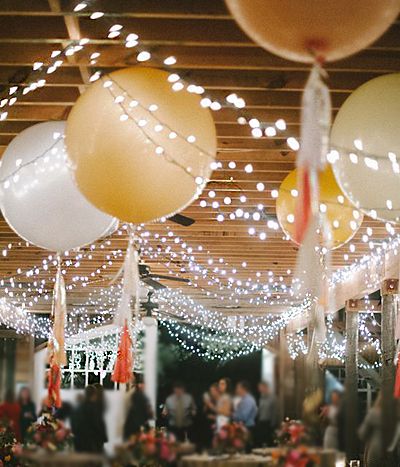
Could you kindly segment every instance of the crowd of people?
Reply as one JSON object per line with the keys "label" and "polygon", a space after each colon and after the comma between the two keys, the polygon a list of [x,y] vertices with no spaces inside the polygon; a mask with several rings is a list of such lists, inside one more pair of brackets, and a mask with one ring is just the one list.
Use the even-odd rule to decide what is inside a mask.
{"label": "crowd of people", "polygon": [[[203,395],[201,403],[196,403],[194,397],[186,391],[184,384],[180,383],[174,384],[171,393],[161,406],[161,412],[157,419],[157,426],[165,426],[181,441],[189,440],[195,443],[200,450],[210,448],[214,437],[225,424],[236,422],[243,424],[251,434],[251,447],[262,447],[273,446],[275,439],[275,433],[281,419],[276,396],[267,382],[259,382],[257,394],[253,396],[248,381],[239,381],[233,390],[230,378],[223,378],[213,383]],[[98,384],[87,386],[79,397],[75,407],[65,402],[61,408],[52,411],[52,415],[62,420],[72,428],[75,450],[79,452],[103,453],[107,439],[106,414],[107,410],[103,387]],[[0,405],[0,421],[6,420],[18,441],[24,442],[29,426],[43,413],[51,409],[45,404],[37,411],[28,388],[23,387],[16,398],[12,390],[7,390],[3,401]],[[138,378],[135,383],[126,391],[122,438],[127,440],[144,429],[155,426],[155,417],[142,380]],[[334,390],[330,393],[330,402],[320,410],[321,425],[324,429],[323,442],[324,448],[344,450],[344,441],[345,407],[343,395],[340,391]],[[381,398],[379,395],[367,414],[359,430],[360,439],[365,445],[365,453],[366,465],[380,465],[375,462],[381,455]],[[400,427],[396,435],[396,447],[400,438]]]}
{"label": "crowd of people", "polygon": [[249,383],[243,380],[237,383],[233,392],[231,381],[227,378],[222,378],[216,383],[211,384],[208,391],[203,395],[201,412],[199,414],[193,397],[185,391],[184,385],[180,383],[174,385],[172,394],[166,399],[162,413],[166,420],[167,425],[180,441],[186,438],[194,439],[204,447],[210,446],[214,435],[225,425],[232,421],[242,423],[252,435],[254,445],[263,446],[272,445],[274,433],[278,423],[278,405],[277,400],[268,383],[262,381],[258,386],[258,402],[251,392]]}
{"label": "crowd of people", "polygon": [[13,432],[18,442],[24,442],[25,440],[27,431],[29,427],[36,419],[36,408],[34,403],[32,400],[29,388],[23,387],[19,392],[18,399],[16,398],[13,390],[11,389],[6,390],[4,399],[0,406],[0,421],[5,421],[9,426]]}

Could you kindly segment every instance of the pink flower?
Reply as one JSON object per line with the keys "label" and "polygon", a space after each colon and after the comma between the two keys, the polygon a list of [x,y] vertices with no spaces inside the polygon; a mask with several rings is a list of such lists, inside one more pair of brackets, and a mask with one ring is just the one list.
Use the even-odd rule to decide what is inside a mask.
{"label": "pink flower", "polygon": [[221,429],[219,433],[219,438],[223,440],[227,439],[228,438],[228,434],[226,430],[222,429]]}
{"label": "pink flower", "polygon": [[243,442],[239,439],[234,439],[233,442],[233,446],[238,449],[242,449],[244,447]]}
{"label": "pink flower", "polygon": [[57,441],[63,441],[66,437],[67,433],[65,429],[64,428],[60,428],[60,429],[56,431],[55,436]]}

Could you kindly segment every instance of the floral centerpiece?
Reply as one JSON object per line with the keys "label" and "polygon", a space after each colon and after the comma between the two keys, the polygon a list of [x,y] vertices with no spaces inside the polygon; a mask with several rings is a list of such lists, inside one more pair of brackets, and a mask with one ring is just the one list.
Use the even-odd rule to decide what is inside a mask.
{"label": "floral centerpiece", "polygon": [[295,420],[285,419],[282,423],[280,428],[277,432],[277,441],[278,445],[283,446],[297,446],[301,444],[309,444],[310,439],[305,426],[301,421]]}
{"label": "floral centerpiece", "polygon": [[130,452],[134,461],[134,465],[141,466],[155,467],[166,466],[176,461],[177,453],[177,442],[175,436],[163,429],[150,429],[147,431],[143,431],[137,435],[132,436],[128,443],[127,448]]}
{"label": "floral centerpiece", "polygon": [[17,441],[13,433],[6,424],[0,424],[0,467],[23,467],[17,456],[21,449],[21,445]]}
{"label": "floral centerpiece", "polygon": [[277,432],[277,438],[278,448],[274,449],[272,453],[273,464],[280,467],[313,467],[320,464],[320,458],[316,453],[311,451],[307,445],[310,441],[310,437],[305,426],[301,421],[286,419],[282,424],[280,428]]}
{"label": "floral centerpiece", "polygon": [[218,433],[215,436],[213,440],[213,447],[217,452],[222,453],[227,453],[231,454],[245,450],[246,445],[249,440],[249,433],[245,426],[239,423],[233,422],[222,426]]}
{"label": "floral centerpiece", "polygon": [[72,446],[72,436],[71,432],[61,421],[56,419],[49,414],[45,414],[28,428],[27,439],[25,446],[28,450],[35,450],[42,449],[51,452],[62,451],[70,449]]}

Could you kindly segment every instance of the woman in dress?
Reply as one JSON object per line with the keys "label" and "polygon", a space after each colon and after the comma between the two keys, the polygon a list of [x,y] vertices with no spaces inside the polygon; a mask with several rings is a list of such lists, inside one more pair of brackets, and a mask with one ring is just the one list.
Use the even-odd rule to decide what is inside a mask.
{"label": "woman in dress", "polygon": [[323,447],[326,449],[339,449],[338,430],[338,417],[340,405],[341,397],[341,393],[335,390],[331,392],[331,400],[330,404],[323,409],[323,414],[328,424],[325,431],[323,441]]}
{"label": "woman in dress", "polygon": [[203,406],[202,429],[201,431],[204,436],[202,440],[202,447],[206,447],[210,446],[216,429],[217,406],[218,402],[220,396],[218,387],[218,383],[214,383],[210,386],[208,391],[204,393],[203,398]]}
{"label": "woman in dress", "polygon": [[216,431],[218,432],[222,427],[230,422],[232,411],[231,382],[229,378],[223,378],[218,381],[219,398],[216,407]]}

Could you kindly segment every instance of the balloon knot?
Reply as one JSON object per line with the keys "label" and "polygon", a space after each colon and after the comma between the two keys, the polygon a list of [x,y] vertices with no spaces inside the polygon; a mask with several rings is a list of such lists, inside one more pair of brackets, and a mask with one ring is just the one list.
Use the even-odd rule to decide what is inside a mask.
{"label": "balloon knot", "polygon": [[326,41],[322,39],[318,39],[314,38],[315,39],[310,39],[305,42],[305,46],[307,50],[311,53],[314,58],[315,61],[322,66],[325,62],[325,53],[328,47],[327,43]]}

